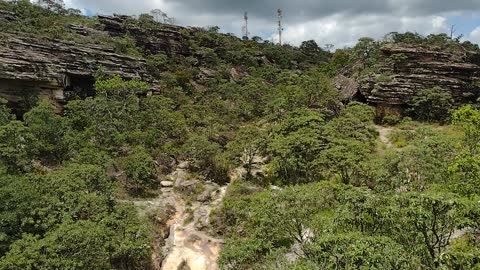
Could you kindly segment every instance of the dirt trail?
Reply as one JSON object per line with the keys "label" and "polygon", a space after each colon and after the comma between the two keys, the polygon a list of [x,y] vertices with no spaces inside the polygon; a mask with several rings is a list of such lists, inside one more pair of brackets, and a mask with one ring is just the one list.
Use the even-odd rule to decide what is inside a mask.
{"label": "dirt trail", "polygon": [[[212,237],[197,228],[199,224],[203,224],[207,223],[211,210],[219,206],[225,195],[227,186],[219,188],[212,192],[210,201],[204,202],[194,202],[191,206],[187,207],[183,198],[172,189],[164,189],[164,192],[170,195],[174,202],[176,212],[170,221],[170,233],[163,251],[166,256],[162,263],[161,270],[178,270],[182,269],[197,270],[214,270],[218,269],[218,260],[221,249],[223,245],[223,240]],[[179,166],[177,170],[170,175],[175,185],[184,180],[184,176],[187,174],[183,166]]]}
{"label": "dirt trail", "polygon": [[393,130],[392,128],[385,127],[383,126],[375,125],[375,128],[379,134],[380,140],[389,148],[393,147],[393,143],[392,142],[389,138],[389,136]]}

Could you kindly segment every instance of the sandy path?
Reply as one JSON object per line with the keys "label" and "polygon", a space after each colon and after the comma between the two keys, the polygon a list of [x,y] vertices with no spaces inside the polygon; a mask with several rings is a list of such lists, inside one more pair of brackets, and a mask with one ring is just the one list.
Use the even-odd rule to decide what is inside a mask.
{"label": "sandy path", "polygon": [[393,143],[392,142],[389,138],[389,136],[391,133],[393,129],[391,128],[375,125],[375,128],[379,134],[380,140],[389,148],[393,147]]}

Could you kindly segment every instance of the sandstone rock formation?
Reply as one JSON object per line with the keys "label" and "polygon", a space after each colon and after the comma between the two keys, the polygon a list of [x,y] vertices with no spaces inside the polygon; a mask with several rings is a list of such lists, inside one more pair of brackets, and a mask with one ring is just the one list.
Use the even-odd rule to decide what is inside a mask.
{"label": "sandstone rock formation", "polygon": [[[17,103],[21,102],[25,95],[33,95],[51,99],[60,109],[67,100],[69,95],[92,95],[95,72],[100,69],[107,75],[117,75],[125,79],[140,79],[154,84],[154,80],[147,71],[145,59],[115,53],[111,47],[91,44],[81,44],[67,41],[28,37],[20,33],[0,33],[0,97],[5,98],[15,108]],[[127,16],[98,16],[99,25],[94,28],[88,28],[78,25],[70,25],[69,27],[72,32],[81,36],[102,35],[116,37],[122,37],[127,34],[133,37],[137,44],[151,54],[164,53],[171,55],[189,55],[189,48],[181,33],[182,27],[160,24],[148,31],[142,29]],[[7,20],[16,20],[16,14],[0,10],[0,19]]]}
{"label": "sandstone rock formation", "polygon": [[[99,68],[108,75],[118,75],[126,79],[137,78],[151,83],[155,89],[155,81],[148,72],[145,59],[115,53],[111,44],[100,45],[86,44],[50,39],[33,38],[20,33],[0,33],[0,95],[14,105],[24,99],[23,94],[34,94],[53,99],[60,109],[71,94],[87,96],[93,94],[93,75]],[[460,49],[453,50],[404,44],[386,44],[381,49],[382,56],[379,63],[368,76],[352,76],[352,72],[338,76],[333,84],[340,91],[343,100],[358,99],[374,105],[381,111],[402,110],[417,92],[427,88],[438,86],[450,92],[457,102],[473,101],[480,96],[480,54]],[[147,55],[152,54],[163,53],[173,56],[192,56],[188,35],[202,30],[158,23],[151,21],[143,22],[127,16],[113,16],[98,16],[97,24],[89,27],[71,24],[67,26],[71,33],[81,39],[85,37],[92,38],[99,36],[107,40],[113,37],[121,38],[128,34]],[[14,13],[0,10],[0,22],[14,21],[19,17]],[[233,81],[247,75],[233,67],[230,74]],[[261,64],[268,65],[273,63],[264,56],[258,54],[257,61]],[[211,76],[207,70],[202,70],[201,78]],[[354,65],[351,70],[361,69]],[[141,27],[146,22],[149,27]],[[202,87],[194,83],[197,88]]]}
{"label": "sandstone rock formation", "polygon": [[359,81],[359,91],[365,98],[367,102],[383,107],[401,107],[407,104],[418,91],[436,86],[442,87],[445,91],[449,91],[457,102],[464,102],[470,100],[474,100],[479,96],[480,90],[480,63],[478,55],[472,52],[464,51],[449,52],[448,50],[444,50],[432,48],[429,49],[417,46],[404,44],[388,44],[381,48],[382,56],[382,60],[375,72]]}
{"label": "sandstone rock formation", "polygon": [[17,103],[21,98],[20,93],[32,94],[36,93],[42,96],[48,97],[57,102],[59,106],[64,102],[69,92],[76,91],[92,91],[93,75],[100,67],[106,74],[120,76],[127,79],[140,79],[148,81],[153,81],[146,69],[145,60],[114,53],[112,49],[94,45],[82,45],[56,40],[44,40],[11,34],[1,34],[0,39],[0,97],[6,98],[10,103]]}
{"label": "sandstone rock formation", "polygon": [[341,99],[344,100],[349,100],[353,99],[356,94],[357,94],[359,89],[358,88],[359,86],[356,80],[347,77],[341,74],[337,75],[339,76],[336,76],[333,82],[333,86],[339,91]]}
{"label": "sandstone rock formation", "polygon": [[151,54],[164,53],[171,55],[190,55],[189,44],[182,34],[182,30],[188,31],[187,29],[179,26],[165,24],[155,23],[155,27],[149,27],[148,30],[140,26],[137,21],[132,20],[131,17],[118,15],[112,16],[98,16],[99,22],[104,31],[108,32],[111,36],[122,37],[128,34],[134,38],[137,46],[141,47]]}

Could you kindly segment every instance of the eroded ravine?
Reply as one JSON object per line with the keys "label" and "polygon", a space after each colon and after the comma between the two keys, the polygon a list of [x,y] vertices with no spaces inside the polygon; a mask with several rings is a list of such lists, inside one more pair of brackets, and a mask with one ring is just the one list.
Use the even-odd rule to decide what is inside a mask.
{"label": "eroded ravine", "polygon": [[176,191],[178,187],[182,186],[182,182],[185,182],[186,170],[182,163],[169,177],[176,188],[172,187],[162,189],[164,196],[174,202],[175,212],[167,224],[170,226],[170,232],[163,250],[164,258],[160,269],[165,270],[177,270],[181,269],[200,270],[213,270],[218,269],[218,259],[224,240],[213,237],[201,230],[208,226],[210,213],[214,208],[219,207],[226,193],[226,186],[220,187],[211,183],[207,192],[209,192],[208,199],[200,201],[196,201],[187,206],[185,201],[180,194]]}

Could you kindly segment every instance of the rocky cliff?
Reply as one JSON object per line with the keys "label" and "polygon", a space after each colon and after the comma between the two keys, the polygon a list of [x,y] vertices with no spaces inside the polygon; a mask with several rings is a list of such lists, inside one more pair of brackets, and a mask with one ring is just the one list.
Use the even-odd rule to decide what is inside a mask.
{"label": "rocky cliff", "polygon": [[[66,24],[63,28],[70,34],[67,38],[47,38],[40,35],[5,31],[0,34],[0,97],[6,98],[10,103],[17,103],[24,99],[24,95],[35,94],[55,100],[60,108],[70,95],[88,96],[93,94],[94,74],[99,70],[109,75],[118,75],[126,79],[136,78],[149,82],[155,89],[156,82],[147,69],[145,58],[116,53],[114,42],[121,41],[127,35],[131,37],[133,45],[141,49],[143,56],[161,53],[174,57],[197,56],[192,51],[189,36],[198,30],[157,23],[152,20],[134,20],[130,16],[113,16],[98,16],[91,25]],[[451,93],[457,102],[464,102],[477,99],[480,94],[480,55],[459,46],[454,49],[449,49],[398,43],[390,43],[380,47],[380,58],[374,66],[367,70],[358,63],[350,64],[350,71],[338,76],[333,85],[340,90],[344,99],[358,99],[383,108],[401,111],[416,93],[425,89],[438,86]],[[19,20],[19,16],[15,13],[0,10],[0,24]],[[237,61],[243,57],[239,48],[229,48],[236,53],[222,57]],[[255,60],[261,64],[269,65],[273,63],[262,54]],[[206,55],[198,56],[200,61],[203,57],[208,58],[212,51],[204,50]],[[215,43],[208,48],[221,48],[223,43]],[[234,67],[231,78],[239,77]],[[222,50],[218,50],[214,58],[221,54]],[[355,72],[362,69],[370,72]],[[204,69],[201,75],[206,74]],[[64,41],[68,39],[77,41]]]}
{"label": "rocky cliff", "polygon": [[128,34],[134,38],[137,46],[143,48],[146,52],[151,54],[164,53],[171,55],[189,55],[190,53],[188,42],[184,37],[181,30],[190,31],[185,28],[178,26],[166,24],[155,23],[155,27],[142,28],[138,21],[134,21],[128,16],[115,15],[113,16],[98,16],[99,22],[104,31],[108,32],[110,36],[122,37]]}
{"label": "rocky cliff", "polygon": [[417,92],[436,86],[450,92],[457,102],[466,102],[478,98],[480,91],[480,63],[479,54],[465,50],[451,52],[444,49],[423,47],[405,44],[388,44],[381,47],[381,60],[374,72],[358,80],[359,84],[358,90],[367,102],[383,107],[400,108],[406,105]]}
{"label": "rocky cliff", "polygon": [[[146,63],[144,59],[116,53],[109,44],[99,45],[72,42],[56,39],[36,38],[18,33],[0,33],[0,97],[7,99],[14,106],[23,99],[25,95],[38,95],[55,101],[59,108],[67,100],[69,95],[91,95],[93,90],[93,78],[98,69],[108,75],[118,75],[126,79],[140,79],[154,84],[154,80],[147,71]],[[116,37],[122,37],[128,33],[136,40],[137,45],[152,54],[160,53],[185,55],[189,53],[187,43],[183,41],[180,27],[159,24],[154,31],[146,32],[134,24],[128,22],[128,17],[122,16],[100,16],[95,29],[70,24],[70,30],[80,36],[101,35]],[[10,12],[1,12],[0,18],[6,20],[15,20],[15,14]]]}
{"label": "rocky cliff", "polygon": [[1,38],[0,57],[0,95],[11,102],[17,102],[21,98],[18,94],[26,91],[37,92],[41,95],[50,97],[59,103],[64,102],[69,91],[90,91],[93,83],[93,74],[100,69],[107,74],[119,76],[130,79],[136,78],[148,81],[152,80],[146,69],[144,60],[124,55],[115,54],[111,49],[93,45],[82,46],[57,40],[42,40],[8,34],[3,34]]}

